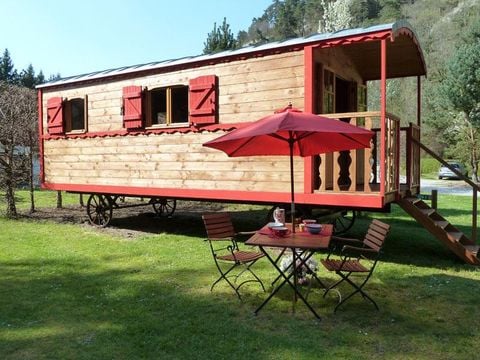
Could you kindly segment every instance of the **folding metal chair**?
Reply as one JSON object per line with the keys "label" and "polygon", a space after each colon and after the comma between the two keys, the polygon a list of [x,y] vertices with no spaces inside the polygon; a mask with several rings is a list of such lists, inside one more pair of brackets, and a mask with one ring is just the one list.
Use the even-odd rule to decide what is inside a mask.
{"label": "folding metal chair", "polygon": [[[363,289],[373,273],[378,261],[382,247],[391,226],[378,220],[374,219],[370,225],[363,241],[355,239],[338,237],[331,237],[334,244],[341,247],[340,259],[331,259],[332,250],[326,258],[320,261],[328,271],[332,271],[339,275],[341,279],[332,285],[328,287],[323,296],[325,297],[329,291],[345,281],[353,287],[355,290],[338,303],[334,310],[334,312],[344,303],[354,295],[360,293],[363,297],[373,303],[376,309],[379,310],[378,305]],[[356,283],[349,277],[353,274],[360,274],[365,276],[362,282]]]}
{"label": "folding metal chair", "polygon": [[[264,285],[258,276],[252,271],[251,266],[258,260],[265,256],[261,251],[248,251],[240,250],[237,242],[235,238],[239,235],[253,235],[255,232],[235,232],[229,213],[213,213],[201,215],[203,220],[207,234],[207,238],[217,268],[221,276],[211,285],[211,292],[216,284],[224,279],[236,293],[239,299],[242,300],[239,290],[240,287],[249,282],[258,282],[265,292]],[[246,272],[250,273],[254,278],[245,280],[238,284],[236,284],[238,278]],[[243,268],[240,272],[234,275],[230,273],[237,267]],[[232,264],[226,269],[222,268],[222,263],[227,263]],[[229,280],[234,276],[234,281]]]}

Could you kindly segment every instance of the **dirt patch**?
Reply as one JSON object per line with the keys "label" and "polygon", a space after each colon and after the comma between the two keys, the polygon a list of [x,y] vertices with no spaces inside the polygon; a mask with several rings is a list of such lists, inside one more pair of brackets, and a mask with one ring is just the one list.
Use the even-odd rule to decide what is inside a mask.
{"label": "dirt patch", "polygon": [[[143,236],[147,234],[167,232],[179,232],[178,229],[183,229],[183,233],[189,229],[194,229],[202,226],[200,222],[201,218],[200,214],[207,211],[223,211],[227,205],[218,203],[195,202],[187,201],[179,201],[174,214],[172,217],[160,216],[155,213],[151,205],[114,209],[111,223],[106,228],[94,227],[89,222],[86,211],[86,207],[77,206],[65,206],[61,208],[42,208],[38,209],[33,213],[22,213],[20,217],[36,220],[43,220],[52,221],[58,223],[79,225],[94,229],[99,232],[122,237],[128,239],[134,239]],[[189,224],[188,228],[185,227],[185,223]]]}

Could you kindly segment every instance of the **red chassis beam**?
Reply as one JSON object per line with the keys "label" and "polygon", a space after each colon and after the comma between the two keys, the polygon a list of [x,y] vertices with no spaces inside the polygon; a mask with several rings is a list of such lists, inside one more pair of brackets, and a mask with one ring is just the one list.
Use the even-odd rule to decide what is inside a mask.
{"label": "red chassis beam", "polygon": [[[124,186],[89,185],[73,184],[63,184],[43,183],[41,188],[50,190],[74,192],[77,193],[90,193],[146,197],[161,197],[190,200],[207,201],[234,202],[276,204],[290,202],[290,194],[281,192],[261,192],[217,190],[187,189],[157,188],[151,188]],[[355,208],[376,208],[381,209],[384,205],[384,198],[379,194],[327,193],[317,193],[309,194],[295,193],[296,204],[327,206],[333,206]]]}

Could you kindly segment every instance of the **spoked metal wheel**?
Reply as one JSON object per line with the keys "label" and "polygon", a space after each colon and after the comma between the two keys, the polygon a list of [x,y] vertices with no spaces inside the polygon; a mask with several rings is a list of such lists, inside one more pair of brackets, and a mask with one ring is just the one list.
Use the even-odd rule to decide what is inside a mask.
{"label": "spoked metal wheel", "polygon": [[333,221],[334,229],[334,234],[336,235],[340,235],[345,233],[349,230],[351,229],[354,224],[356,217],[356,212],[353,210],[344,210],[346,211],[342,211],[341,215],[335,218],[334,223]]}
{"label": "spoked metal wheel", "polygon": [[168,217],[172,216],[175,211],[176,207],[176,199],[158,198],[152,198],[151,201],[154,210],[156,214],[160,216],[164,216]]}
{"label": "spoked metal wheel", "polygon": [[87,202],[87,212],[88,218],[91,224],[97,226],[102,227],[106,227],[110,222],[112,218],[113,207],[111,198],[107,195],[99,194],[91,194]]}

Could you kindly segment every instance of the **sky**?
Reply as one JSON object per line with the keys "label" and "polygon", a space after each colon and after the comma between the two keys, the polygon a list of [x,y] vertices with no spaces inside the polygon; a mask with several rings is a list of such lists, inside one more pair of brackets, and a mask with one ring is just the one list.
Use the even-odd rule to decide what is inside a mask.
{"label": "sky", "polygon": [[0,0],[0,52],[7,48],[18,72],[32,64],[37,74],[41,69],[46,77],[59,73],[64,77],[124,66],[185,57],[203,53],[204,43],[215,22],[219,25],[226,18],[235,37],[240,30],[247,30],[254,17],[260,17],[273,0],[98,0]]}

